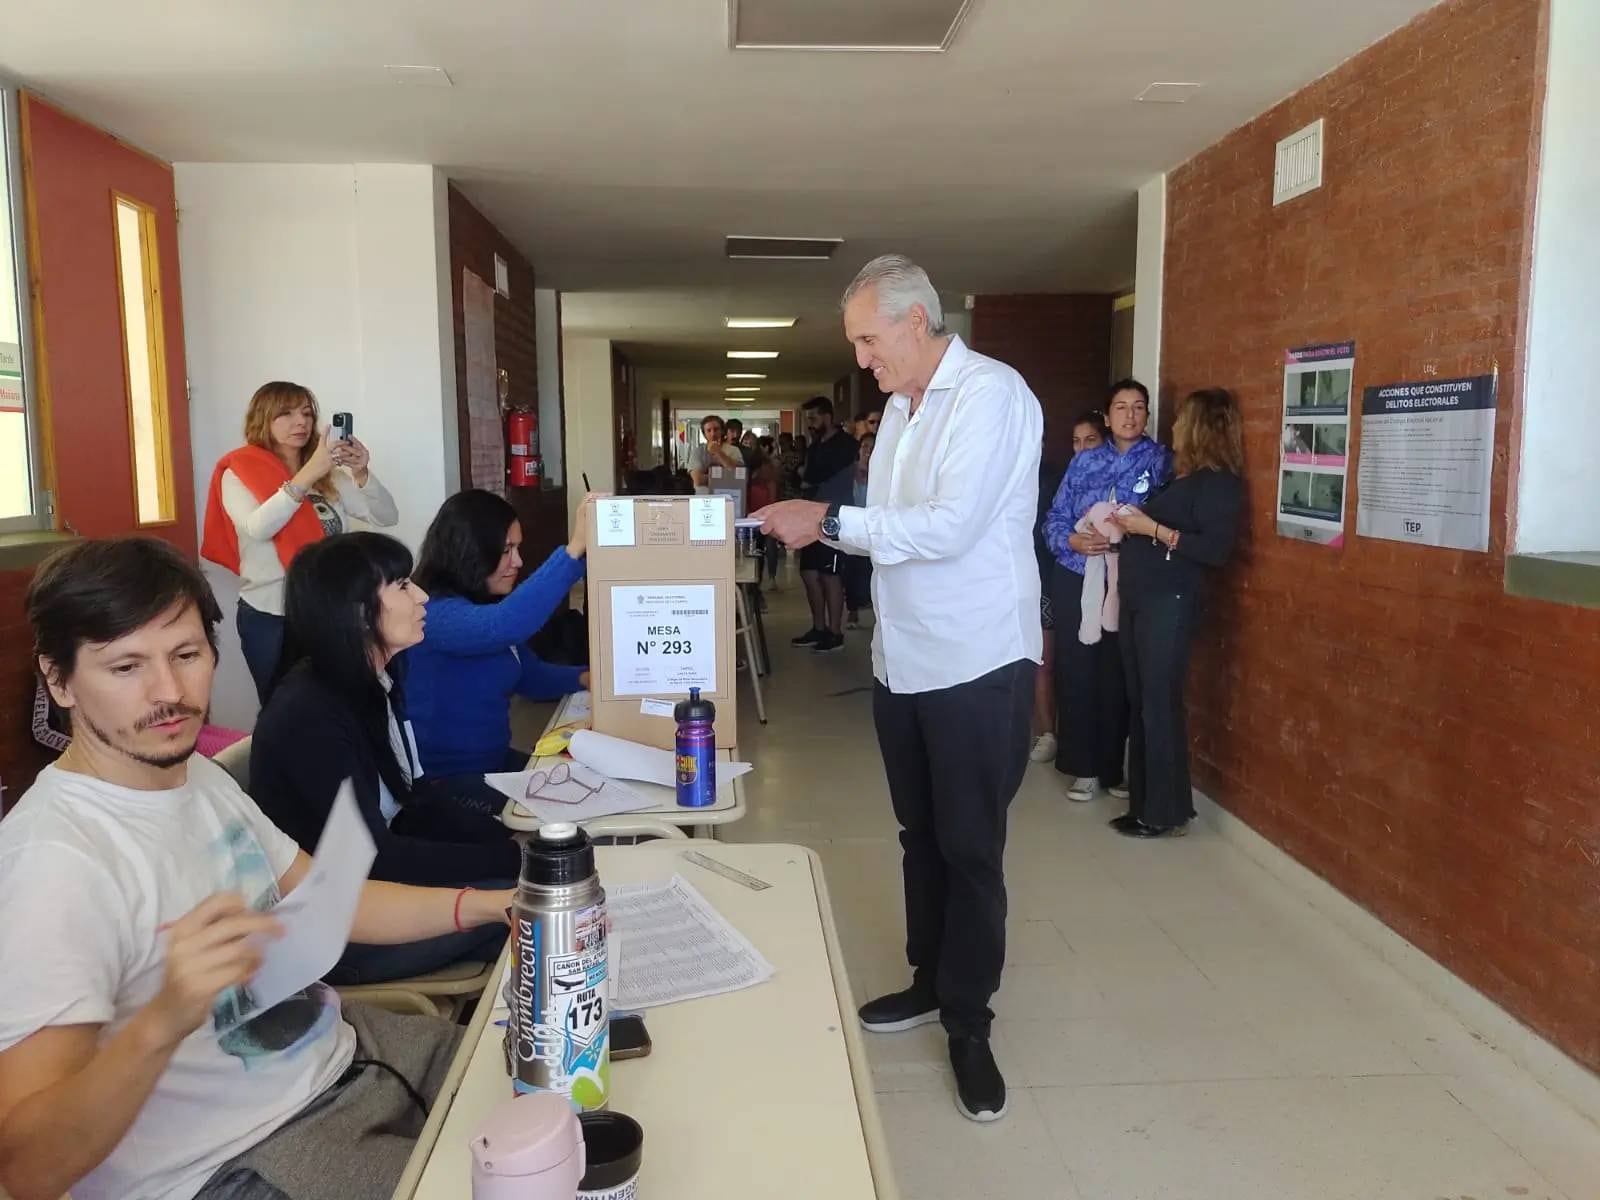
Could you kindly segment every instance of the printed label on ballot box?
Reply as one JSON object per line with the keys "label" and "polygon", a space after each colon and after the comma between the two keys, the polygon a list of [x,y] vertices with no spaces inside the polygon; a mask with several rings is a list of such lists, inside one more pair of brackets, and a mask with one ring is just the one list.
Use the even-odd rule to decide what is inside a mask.
{"label": "printed label on ballot box", "polygon": [[715,586],[707,584],[665,585],[613,584],[611,590],[612,693],[616,697],[685,693],[693,686],[712,693],[716,688],[716,653]]}

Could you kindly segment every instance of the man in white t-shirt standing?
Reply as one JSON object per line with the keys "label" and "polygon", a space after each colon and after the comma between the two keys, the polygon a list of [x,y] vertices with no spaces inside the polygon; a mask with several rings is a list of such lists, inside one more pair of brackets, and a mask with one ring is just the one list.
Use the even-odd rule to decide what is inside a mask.
{"label": "man in white t-shirt standing", "polygon": [[843,296],[844,327],[860,368],[869,369],[889,399],[876,434],[865,502],[786,501],[754,513],[790,548],[819,542],[872,559],[874,719],[902,844],[910,988],[865,1003],[858,1016],[867,1030],[889,1034],[940,1020],[947,1032],[959,1111],[975,1121],[993,1121],[1006,1114],[1007,1089],[989,1046],[992,995],[999,988],[1005,953],[1006,894],[1003,865],[1008,812],[1027,765],[1035,668],[1042,658],[1039,575],[1032,545],[1043,416],[1038,401],[1015,369],[970,350],[944,328],[941,300],[924,271],[902,256],[885,256],[867,264]]}
{"label": "man in white t-shirt standing", "polygon": [[[27,595],[37,663],[55,702],[71,715],[73,742],[0,823],[0,1015],[0,1188],[17,1200],[55,1200],[70,1190],[76,1200],[382,1200],[390,1195],[452,1054],[458,1031],[443,1021],[341,1007],[333,991],[318,984],[272,1008],[254,1012],[247,987],[260,962],[260,940],[280,932],[269,910],[306,876],[310,858],[268,821],[224,770],[192,753],[208,708],[216,655],[217,604],[199,570],[162,541],[133,538],[77,543],[40,566]],[[367,944],[408,942],[502,920],[511,895],[366,883],[350,937]]]}

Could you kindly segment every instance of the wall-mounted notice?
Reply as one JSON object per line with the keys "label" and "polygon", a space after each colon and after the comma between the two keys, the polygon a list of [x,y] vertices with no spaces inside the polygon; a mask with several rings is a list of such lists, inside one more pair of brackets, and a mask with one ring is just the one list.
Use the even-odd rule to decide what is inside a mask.
{"label": "wall-mounted notice", "polygon": [[1363,397],[1357,528],[1358,535],[1473,551],[1487,551],[1496,402],[1496,375],[1390,384],[1366,388]]}
{"label": "wall-mounted notice", "polygon": [[1349,419],[1355,352],[1354,341],[1293,348],[1285,353],[1282,442],[1277,507],[1277,532],[1282,536],[1337,547],[1343,544],[1345,483],[1347,476]]}

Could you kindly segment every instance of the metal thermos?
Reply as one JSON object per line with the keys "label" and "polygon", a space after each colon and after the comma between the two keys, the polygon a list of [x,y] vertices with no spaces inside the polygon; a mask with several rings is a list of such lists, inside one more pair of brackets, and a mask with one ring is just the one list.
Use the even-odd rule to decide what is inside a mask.
{"label": "metal thermos", "polygon": [[524,845],[522,873],[512,911],[513,963],[508,989],[507,1057],[517,1093],[552,1092],[567,1096],[577,1111],[605,1108],[609,1094],[609,998],[605,896],[595,869],[593,843],[575,823],[550,823],[542,826]]}
{"label": "metal thermos", "polygon": [[700,698],[700,688],[690,688],[690,699],[677,702],[674,711],[676,722],[676,797],[678,805],[684,807],[709,807],[716,803],[715,707],[710,701]]}

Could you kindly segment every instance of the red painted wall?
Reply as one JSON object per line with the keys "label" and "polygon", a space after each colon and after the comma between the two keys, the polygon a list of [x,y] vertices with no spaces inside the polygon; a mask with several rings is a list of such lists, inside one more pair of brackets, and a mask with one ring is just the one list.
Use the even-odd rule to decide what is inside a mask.
{"label": "red painted wall", "polygon": [[1044,460],[1062,467],[1071,457],[1072,421],[1085,410],[1104,407],[1110,376],[1114,298],[1099,294],[1017,294],[976,296],[972,313],[971,348],[1008,364],[1020,372],[1041,403],[1046,422]]}
{"label": "red painted wall", "polygon": [[[1534,176],[1542,102],[1546,9],[1541,0],[1448,0],[1169,174],[1163,367],[1168,398],[1211,383],[1235,388],[1246,411],[1250,521],[1242,556],[1216,587],[1189,678],[1196,781],[1210,795],[1460,976],[1591,1067],[1600,1067],[1600,720],[1600,612],[1508,597],[1503,587],[1510,481],[1521,389]],[[1357,341],[1357,385],[1501,371],[1489,553],[1475,554],[1355,537],[1354,496],[1342,551],[1276,537],[1273,518],[1284,348],[1348,338]],[[1275,209],[1270,205],[1275,141],[1326,116],[1325,187]]]}
{"label": "red painted wall", "polygon": [[157,215],[176,508],[175,522],[142,530],[168,539],[192,555],[197,552],[174,191],[171,167],[28,95],[22,111],[33,277],[43,316],[39,337],[42,371],[49,393],[49,427],[59,520],[87,537],[134,533],[136,516],[114,229],[114,190],[151,206]]}

